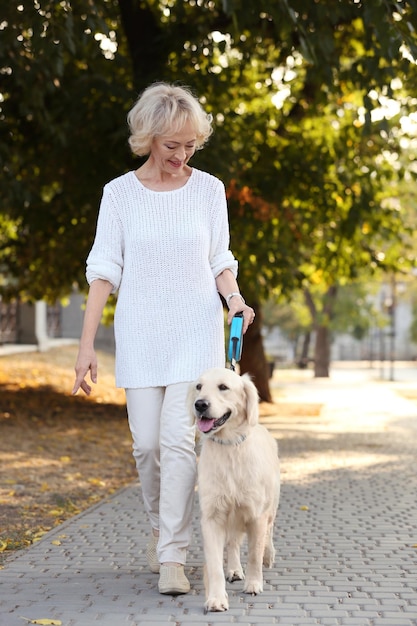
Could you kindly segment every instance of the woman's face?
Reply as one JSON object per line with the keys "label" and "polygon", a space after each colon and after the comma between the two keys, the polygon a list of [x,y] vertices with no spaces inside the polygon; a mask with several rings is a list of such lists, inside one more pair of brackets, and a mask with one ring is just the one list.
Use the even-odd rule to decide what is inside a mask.
{"label": "woman's face", "polygon": [[179,175],[195,152],[196,148],[196,133],[190,122],[187,122],[178,133],[155,137],[152,143],[150,155],[151,154],[161,171],[171,174]]}

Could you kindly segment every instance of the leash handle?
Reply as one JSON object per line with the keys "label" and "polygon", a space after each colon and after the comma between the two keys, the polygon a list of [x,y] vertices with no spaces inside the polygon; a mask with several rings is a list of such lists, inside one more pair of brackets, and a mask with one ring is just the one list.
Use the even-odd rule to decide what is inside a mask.
{"label": "leash handle", "polygon": [[243,342],[243,324],[244,320],[243,316],[243,312],[239,312],[233,317],[230,328],[230,332],[228,350],[228,358],[230,362],[230,367],[233,371],[235,370],[236,362],[240,361],[241,356],[242,352]]}

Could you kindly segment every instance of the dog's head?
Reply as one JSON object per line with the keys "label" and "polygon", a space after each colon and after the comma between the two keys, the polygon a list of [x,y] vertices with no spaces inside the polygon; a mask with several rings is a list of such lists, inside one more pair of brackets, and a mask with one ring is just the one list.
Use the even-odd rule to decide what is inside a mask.
{"label": "dog's head", "polygon": [[217,433],[221,430],[222,437],[229,437],[248,426],[255,426],[258,422],[259,401],[257,389],[247,374],[240,376],[233,371],[225,368],[214,368],[208,370],[200,376],[198,380],[190,386],[188,397],[188,404],[190,412],[196,418],[197,426],[203,435]]}

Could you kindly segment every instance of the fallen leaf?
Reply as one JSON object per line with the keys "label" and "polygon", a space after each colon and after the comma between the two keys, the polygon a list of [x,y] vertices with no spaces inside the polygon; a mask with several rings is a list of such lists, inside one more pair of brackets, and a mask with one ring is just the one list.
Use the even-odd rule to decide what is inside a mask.
{"label": "fallen leaf", "polygon": [[1,541],[0,544],[0,552],[4,552],[7,549],[8,543],[7,541]]}
{"label": "fallen leaf", "polygon": [[57,546],[60,546],[61,545],[61,541],[57,540],[54,540],[50,543]]}
{"label": "fallen leaf", "polygon": [[[40,529],[35,533],[33,534],[32,539],[34,541],[39,541],[48,531],[49,530]],[[28,531],[29,534],[32,531]]]}
{"label": "fallen leaf", "polygon": [[25,619],[28,623],[35,624],[43,626],[62,626],[62,622],[60,620],[48,619],[30,619],[25,617],[21,617],[21,619]]}
{"label": "fallen leaf", "polygon": [[305,511],[309,511],[309,507],[306,505],[302,505],[304,506],[300,506],[300,510]]}
{"label": "fallen leaf", "polygon": [[106,483],[100,479],[94,478],[89,478],[88,481],[91,484],[101,486],[105,486]]}

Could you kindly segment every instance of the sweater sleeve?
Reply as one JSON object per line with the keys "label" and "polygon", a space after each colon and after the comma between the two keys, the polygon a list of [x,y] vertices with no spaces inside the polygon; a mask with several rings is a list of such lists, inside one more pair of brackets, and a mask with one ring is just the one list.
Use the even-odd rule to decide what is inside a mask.
{"label": "sweater sleeve", "polygon": [[231,270],[236,279],[238,268],[238,263],[229,248],[230,238],[228,217],[226,196],[224,186],[219,180],[213,197],[213,208],[211,228],[212,230],[211,234],[210,265],[215,278],[226,269]]}
{"label": "sweater sleeve", "polygon": [[105,186],[104,188],[98,217],[96,233],[93,245],[87,259],[86,277],[89,284],[98,279],[106,280],[113,285],[112,293],[116,292],[120,285],[122,275],[124,250],[122,225],[116,213],[112,194]]}

